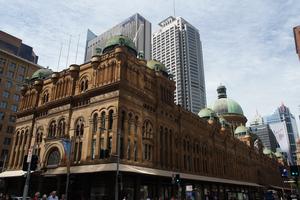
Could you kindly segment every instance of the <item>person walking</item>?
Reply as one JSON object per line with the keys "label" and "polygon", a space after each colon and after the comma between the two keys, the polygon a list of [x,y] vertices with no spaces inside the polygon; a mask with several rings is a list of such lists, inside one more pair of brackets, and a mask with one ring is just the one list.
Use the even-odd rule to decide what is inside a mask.
{"label": "person walking", "polygon": [[65,195],[66,194],[62,194],[61,197],[61,199],[59,200],[66,200]]}
{"label": "person walking", "polygon": [[56,197],[56,191],[52,191],[49,197],[48,196],[48,200],[59,200],[58,197],[57,195]]}
{"label": "person walking", "polygon": [[48,195],[44,194],[41,199],[42,200],[47,200],[47,196]]}
{"label": "person walking", "polygon": [[39,192],[36,192],[33,198],[33,200],[39,200],[40,194]]}

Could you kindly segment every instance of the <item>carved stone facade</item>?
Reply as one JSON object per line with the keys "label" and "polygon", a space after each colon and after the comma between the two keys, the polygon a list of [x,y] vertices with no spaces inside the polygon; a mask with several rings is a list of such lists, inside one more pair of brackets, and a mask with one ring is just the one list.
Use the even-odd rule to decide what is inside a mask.
{"label": "carved stone facade", "polygon": [[[151,175],[170,171],[170,175],[161,175],[171,178],[173,173],[180,173],[183,179],[190,180],[206,177],[215,178],[224,182],[230,180],[242,183],[265,186],[274,185],[281,187],[283,183],[278,170],[280,165],[277,160],[264,155],[252,146],[245,145],[245,143],[234,137],[231,127],[223,128],[217,119],[212,123],[208,123],[207,120],[187,111],[173,103],[174,82],[165,74],[160,71],[148,68],[145,60],[139,59],[125,46],[117,46],[101,56],[94,56],[91,62],[79,66],[71,64],[70,68],[58,73],[54,73],[48,78],[44,80],[36,80],[33,84],[23,88],[23,92],[9,165],[9,170],[17,170],[21,168],[24,155],[28,154],[28,149],[32,146],[40,159],[40,169],[45,173],[59,174],[59,170],[65,170],[66,163],[65,152],[62,142],[62,138],[69,138],[72,144],[71,151],[71,173],[99,172],[100,167],[116,162],[117,148],[117,135],[120,134],[120,162],[124,170],[130,167],[139,167],[144,170],[135,173],[143,173],[148,170],[159,170]],[[93,166],[99,167],[91,172]]]}

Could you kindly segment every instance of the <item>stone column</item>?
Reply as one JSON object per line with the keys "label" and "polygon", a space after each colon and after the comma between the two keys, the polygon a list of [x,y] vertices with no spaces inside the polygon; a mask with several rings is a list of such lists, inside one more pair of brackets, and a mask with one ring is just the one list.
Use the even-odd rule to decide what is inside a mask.
{"label": "stone column", "polygon": [[85,154],[83,156],[84,159],[82,160],[91,160],[91,149],[92,141],[94,134],[91,132],[93,132],[92,128],[93,130],[93,118],[92,116],[90,120],[89,118],[89,123],[88,127],[87,124],[84,129],[84,140],[83,147],[85,150]]}
{"label": "stone column", "polygon": [[20,155],[17,163],[16,166],[19,167],[22,165],[22,161],[24,156],[24,152],[25,138],[25,133],[27,132],[24,132],[22,138],[22,143],[19,148],[19,155]]}
{"label": "stone column", "polygon": [[142,162],[143,156],[142,137],[142,125],[140,121],[136,122],[137,124],[137,151],[138,149],[137,160],[138,162]]}
{"label": "stone column", "polygon": [[13,144],[11,149],[11,153],[10,155],[8,167],[9,169],[14,167],[14,165],[16,157],[17,152],[16,149],[17,149],[16,144],[16,142],[17,136],[15,132],[15,136],[13,140]]}
{"label": "stone column", "polygon": [[128,119],[126,114],[127,114],[129,113],[124,114],[126,115],[124,122],[124,129],[123,133],[124,131],[123,138],[124,142],[123,140],[124,155],[124,159],[127,160],[128,155],[127,152],[128,138],[129,140],[128,136],[129,138],[128,128],[129,124],[127,123],[129,123],[127,119]]}
{"label": "stone column", "polygon": [[101,147],[100,144],[101,136],[99,126],[100,128],[101,119],[102,118],[98,117],[97,122],[98,122],[97,127],[96,134],[95,132],[96,137],[96,141],[95,152],[95,158],[98,159],[100,158],[100,151]]}
{"label": "stone column", "polygon": [[117,122],[118,118],[118,114],[116,113],[114,114],[113,115],[113,121],[112,128],[110,132],[112,132],[109,134],[112,134],[112,145],[111,154],[116,155],[117,155],[118,151],[117,153],[117,139],[118,131],[121,131],[118,128],[118,124]]}

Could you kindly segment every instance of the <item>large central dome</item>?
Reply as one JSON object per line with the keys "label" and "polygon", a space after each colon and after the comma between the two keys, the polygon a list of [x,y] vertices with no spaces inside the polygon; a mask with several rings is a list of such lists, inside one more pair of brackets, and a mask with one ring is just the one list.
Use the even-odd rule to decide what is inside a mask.
{"label": "large central dome", "polygon": [[50,76],[53,72],[51,69],[45,68],[41,68],[43,69],[40,69],[36,71],[32,74],[31,79],[45,79]]}
{"label": "large central dome", "polygon": [[237,115],[235,114],[242,115],[243,115],[243,111],[240,105],[235,101],[231,99],[227,98],[226,89],[226,87],[224,86],[219,86],[217,90],[218,94],[218,98],[215,102],[212,108],[218,115],[228,114],[232,114]]}
{"label": "large central dome", "polygon": [[137,50],[134,43],[129,37],[122,35],[114,35],[116,36],[112,36],[106,43],[104,48],[103,49],[103,53],[104,53],[110,50],[116,46],[125,46],[129,48],[137,55]]}

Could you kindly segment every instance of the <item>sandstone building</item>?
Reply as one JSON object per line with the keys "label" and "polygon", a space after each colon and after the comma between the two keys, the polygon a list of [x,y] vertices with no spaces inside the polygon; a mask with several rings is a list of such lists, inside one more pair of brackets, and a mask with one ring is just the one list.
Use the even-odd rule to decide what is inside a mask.
{"label": "sandstone building", "polygon": [[[119,167],[121,175],[119,189],[122,196],[126,196],[130,199],[162,198],[169,199],[173,196],[185,195],[185,185],[193,185],[194,194],[197,199],[206,196],[213,196],[219,199],[242,196],[252,199],[259,198],[260,192],[269,187],[278,188],[284,187],[278,168],[282,164],[274,157],[263,154],[261,144],[254,145],[255,140],[244,126],[246,120],[240,106],[236,103],[234,109],[223,110],[233,101],[227,99],[225,87],[219,88],[219,102],[214,110],[206,108],[200,111],[199,116],[185,110],[173,102],[175,83],[169,76],[164,65],[154,60],[148,62],[141,58],[137,58],[137,52],[132,41],[123,36],[113,38],[103,50],[103,54],[93,56],[91,62],[80,65],[73,65],[60,72],[40,71],[39,76],[33,76],[30,84],[22,88],[22,95],[8,171],[2,173],[2,177],[6,177],[6,188],[15,184],[21,169],[24,155],[28,153],[29,146],[34,146],[34,151],[39,157],[39,170],[32,175],[31,192],[38,191],[44,193],[54,190],[64,194],[66,175],[66,153],[62,144],[62,138],[69,138],[72,144],[71,151],[71,166],[70,199],[88,198],[93,199],[110,199],[115,195],[114,187],[118,146],[120,147],[120,163]],[[180,174],[180,187],[171,180],[176,174]],[[119,146],[117,142],[118,133],[120,135]],[[22,187],[14,185],[15,190]]]}

